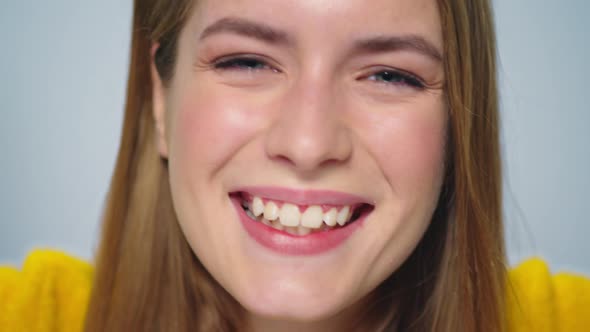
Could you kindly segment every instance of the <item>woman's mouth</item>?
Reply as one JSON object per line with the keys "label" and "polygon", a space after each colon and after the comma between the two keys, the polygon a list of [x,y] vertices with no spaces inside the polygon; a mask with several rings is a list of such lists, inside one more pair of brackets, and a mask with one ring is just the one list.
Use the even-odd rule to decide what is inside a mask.
{"label": "woman's mouth", "polygon": [[331,204],[301,205],[254,196],[241,191],[238,195],[242,208],[251,219],[273,228],[279,231],[283,231],[289,234],[297,236],[304,236],[312,233],[328,231],[344,227],[348,224],[356,221],[365,212],[372,208],[369,204],[359,203],[352,205],[335,205]]}
{"label": "woman's mouth", "polygon": [[[313,254],[322,252],[337,246],[349,237],[358,227],[360,223],[375,207],[371,204],[352,199],[351,196],[339,195],[345,199],[339,199],[334,196],[323,198],[317,192],[309,195],[292,194],[290,190],[273,189],[271,193],[279,193],[280,199],[262,195],[269,190],[262,190],[257,193],[250,191],[237,191],[230,194],[230,198],[236,207],[241,220],[248,234],[265,247],[287,254]],[[286,197],[294,197],[289,202]]]}

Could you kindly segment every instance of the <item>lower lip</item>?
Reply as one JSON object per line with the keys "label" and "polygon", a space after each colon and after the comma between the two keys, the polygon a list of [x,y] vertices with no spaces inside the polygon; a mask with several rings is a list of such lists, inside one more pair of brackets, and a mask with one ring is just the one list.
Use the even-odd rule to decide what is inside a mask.
{"label": "lower lip", "polygon": [[250,218],[241,206],[240,198],[231,197],[232,202],[238,214],[240,220],[244,228],[251,238],[252,238],[261,245],[278,253],[288,255],[317,255],[329,251],[338,247],[344,243],[352,234],[362,226],[367,214],[361,215],[358,220],[344,227],[326,231],[313,233],[303,236],[297,236],[272,228]]}

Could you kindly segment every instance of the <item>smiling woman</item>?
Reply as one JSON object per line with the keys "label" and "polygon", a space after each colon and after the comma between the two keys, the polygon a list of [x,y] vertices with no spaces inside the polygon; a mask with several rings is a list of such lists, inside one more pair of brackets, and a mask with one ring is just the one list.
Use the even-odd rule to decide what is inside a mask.
{"label": "smiling woman", "polygon": [[[507,297],[501,202],[501,190],[494,29],[488,0],[335,0],[331,1],[223,0],[152,0],[135,2],[132,49],[123,137],[103,219],[103,230],[85,322],[85,331],[499,331],[507,326],[516,331],[519,320],[510,310],[526,300]],[[514,286],[523,281],[515,275]]]}
{"label": "smiling woman", "polygon": [[123,141],[105,220],[105,229],[87,325],[88,330],[144,329],[157,323],[164,331],[174,325],[181,330],[196,326],[203,330],[269,330],[342,331],[346,327],[366,331],[385,329],[497,331],[502,321],[504,261],[500,214],[500,189],[492,26],[487,2],[384,1],[284,1],[186,1],[165,7],[161,1],[137,4],[128,104]]}

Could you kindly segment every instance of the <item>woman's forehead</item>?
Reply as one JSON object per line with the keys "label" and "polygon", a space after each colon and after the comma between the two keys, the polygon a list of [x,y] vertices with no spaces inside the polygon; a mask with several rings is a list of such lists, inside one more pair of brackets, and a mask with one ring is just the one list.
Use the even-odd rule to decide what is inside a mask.
{"label": "woman's forehead", "polygon": [[211,25],[220,20],[227,18],[239,18],[266,24],[286,32],[296,39],[304,39],[309,35],[320,38],[336,39],[340,37],[361,39],[365,37],[388,34],[405,35],[420,35],[442,50],[442,36],[438,9],[436,0],[275,0],[200,0],[190,21],[191,30],[196,34],[200,34]]}

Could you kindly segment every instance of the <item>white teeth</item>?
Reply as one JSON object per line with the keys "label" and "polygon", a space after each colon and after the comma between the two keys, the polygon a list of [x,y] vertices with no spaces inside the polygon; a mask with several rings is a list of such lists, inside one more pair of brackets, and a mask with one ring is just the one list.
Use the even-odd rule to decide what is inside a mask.
{"label": "white teeth", "polygon": [[277,220],[270,222],[272,223],[271,226],[276,229],[279,230],[285,230],[285,227]]}
{"label": "white teeth", "polygon": [[275,202],[268,202],[265,207],[264,210],[264,218],[268,220],[274,221],[275,220],[279,217],[279,209]]}
{"label": "white teeth", "polygon": [[252,213],[251,211],[247,209],[246,212],[247,215],[253,219],[257,219],[256,218]]}
{"label": "white teeth", "polygon": [[298,235],[303,236],[308,235],[311,231],[311,229],[306,227],[300,226],[297,229],[297,231]]}
{"label": "white teeth", "polygon": [[328,211],[324,212],[321,206],[317,205],[308,206],[304,213],[301,213],[298,206],[290,203],[285,203],[279,208],[278,204],[272,201],[266,203],[259,197],[253,197],[252,202],[243,202],[242,204],[251,218],[259,221],[268,226],[296,235],[306,235],[315,229],[320,229],[323,223],[330,227],[338,225],[343,226],[349,221],[351,212],[351,206],[344,206],[339,210],[335,207],[329,209]]}
{"label": "white teeth", "polygon": [[252,213],[257,217],[263,214],[265,209],[264,203],[263,203],[262,199],[258,197],[254,197],[251,207]]}
{"label": "white teeth", "polygon": [[300,227],[285,227],[284,231],[292,235],[299,235],[298,232],[298,228]]}
{"label": "white teeth", "polygon": [[300,212],[298,207],[292,204],[286,203],[281,207],[279,214],[279,220],[282,225],[290,227],[296,227],[299,225],[300,217]]}
{"label": "white teeth", "polygon": [[326,225],[331,226],[331,227],[336,225],[337,223],[336,219],[337,217],[337,212],[336,208],[332,208],[327,212],[323,214],[323,220]]}
{"label": "white teeth", "polygon": [[316,229],[321,227],[323,214],[321,206],[310,206],[306,210],[301,217],[301,225],[305,227]]}
{"label": "white teeth", "polygon": [[337,215],[336,220],[339,225],[343,226],[347,221],[349,216],[350,208],[349,206],[346,206],[342,209],[341,209]]}

